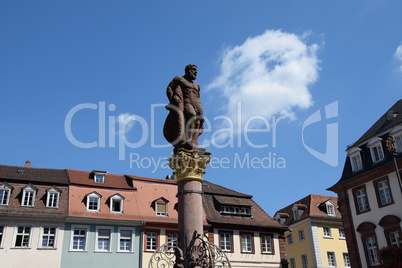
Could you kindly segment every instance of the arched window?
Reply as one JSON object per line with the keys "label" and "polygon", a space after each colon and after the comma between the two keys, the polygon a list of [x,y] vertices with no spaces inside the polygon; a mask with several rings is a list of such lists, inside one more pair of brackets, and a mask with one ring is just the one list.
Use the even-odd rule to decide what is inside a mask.
{"label": "arched window", "polygon": [[373,223],[367,222],[362,222],[357,228],[357,233],[358,231],[361,235],[362,242],[365,250],[366,259],[368,267],[372,267],[376,266],[380,264],[379,259],[378,253],[377,238],[375,233],[375,229],[376,227]]}
{"label": "arched window", "polygon": [[401,220],[399,217],[392,215],[386,215],[388,216],[384,216],[380,221],[379,224],[384,230],[384,234],[386,238],[387,242],[389,246],[400,246],[401,244],[402,235],[401,230],[400,224]]}

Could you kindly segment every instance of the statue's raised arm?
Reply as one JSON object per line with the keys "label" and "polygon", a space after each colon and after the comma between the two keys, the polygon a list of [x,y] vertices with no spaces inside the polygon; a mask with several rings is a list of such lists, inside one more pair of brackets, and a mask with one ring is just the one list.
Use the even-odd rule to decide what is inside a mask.
{"label": "statue's raised arm", "polygon": [[193,64],[190,64],[185,67],[185,76],[175,76],[166,89],[166,93],[170,103],[165,107],[170,111],[166,119],[163,130],[166,140],[173,145],[176,149],[181,148],[192,150],[205,150],[198,147],[198,137],[203,133],[203,124],[204,120],[202,107],[200,99],[200,85],[194,81],[197,75],[197,66]]}

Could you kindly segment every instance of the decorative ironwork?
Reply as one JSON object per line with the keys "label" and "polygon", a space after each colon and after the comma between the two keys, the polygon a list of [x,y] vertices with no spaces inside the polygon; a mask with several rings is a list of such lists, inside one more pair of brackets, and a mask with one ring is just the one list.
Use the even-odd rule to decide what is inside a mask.
{"label": "decorative ironwork", "polygon": [[[194,242],[195,246],[189,248],[186,255],[190,267],[215,268],[231,268],[230,262],[224,251],[216,245],[202,239],[201,235],[196,235]],[[164,244],[155,251],[150,260],[148,268],[154,268],[183,267],[183,253],[179,247],[178,249],[176,240],[172,240]],[[176,264],[176,257],[180,258]]]}

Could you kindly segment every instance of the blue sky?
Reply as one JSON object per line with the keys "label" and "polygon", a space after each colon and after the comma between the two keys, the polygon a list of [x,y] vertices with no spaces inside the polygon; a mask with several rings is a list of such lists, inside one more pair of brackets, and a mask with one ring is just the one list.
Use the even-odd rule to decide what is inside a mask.
{"label": "blue sky", "polygon": [[167,104],[165,88],[174,76],[183,75],[185,65],[192,63],[199,65],[197,82],[201,85],[203,109],[210,126],[199,139],[215,157],[204,175],[205,179],[250,195],[272,216],[279,209],[311,193],[329,195],[335,194],[325,190],[340,178],[346,155],[346,146],[354,142],[392,105],[401,98],[402,74],[402,30],[401,2],[397,1],[198,1],[97,1],[0,1],[0,123],[0,164],[21,165],[29,159],[34,167],[88,170],[105,170],[111,173],[163,178],[172,172],[165,164],[172,151],[162,136],[162,128],[167,112],[163,106]]}

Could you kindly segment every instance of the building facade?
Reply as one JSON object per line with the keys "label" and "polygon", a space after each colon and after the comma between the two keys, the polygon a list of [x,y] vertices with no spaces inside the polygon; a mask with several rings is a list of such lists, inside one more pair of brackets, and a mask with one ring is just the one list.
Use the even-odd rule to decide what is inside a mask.
{"label": "building facade", "polygon": [[337,198],[335,197],[312,194],[276,212],[275,219],[279,222],[287,225],[290,229],[285,232],[286,242],[286,251],[288,263],[290,268],[301,267],[299,268],[318,267],[350,267],[350,262],[346,244],[345,236],[340,213],[337,207]]}
{"label": "building facade", "polygon": [[352,267],[375,267],[380,265],[378,250],[387,246],[397,246],[401,245],[402,191],[400,177],[400,168],[402,164],[402,100],[399,100],[353,144],[347,147],[347,155],[342,175],[339,181],[328,189],[338,194],[339,205],[343,220]]}
{"label": "building facade", "polygon": [[234,191],[209,182],[204,182],[203,187],[203,205],[207,221],[210,226],[208,232],[209,241],[220,247],[227,255],[231,263],[232,267],[286,267],[286,255],[284,245],[284,232],[288,229],[283,224],[278,223],[267,214],[252,200],[252,196]]}
{"label": "building facade", "polygon": [[66,170],[35,168],[31,168],[28,161],[24,167],[10,166],[0,165],[0,250],[1,266],[9,268],[30,267],[61,267],[61,261],[63,242],[63,238],[65,230],[65,219],[67,214],[69,190],[68,185],[68,176]]}

